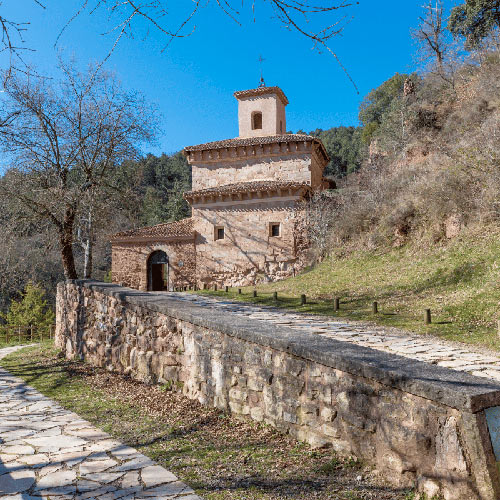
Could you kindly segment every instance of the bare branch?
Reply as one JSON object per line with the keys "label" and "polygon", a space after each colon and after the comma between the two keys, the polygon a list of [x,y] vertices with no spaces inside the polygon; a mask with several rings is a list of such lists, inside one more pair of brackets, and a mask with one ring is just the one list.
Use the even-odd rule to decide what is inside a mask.
{"label": "bare branch", "polygon": [[[111,48],[99,67],[109,58],[124,35],[132,37],[137,26],[137,20],[142,19],[152,28],[165,36],[167,40],[161,51],[166,50],[173,40],[191,36],[196,29],[196,25],[191,25],[195,17],[199,13],[200,9],[212,3],[222,10],[230,19],[240,25],[241,12],[236,7],[238,0],[193,0],[193,6],[179,23],[172,18],[167,9],[168,0],[83,0],[80,9],[69,19],[56,40],[56,45],[67,27],[83,12],[87,10],[91,15],[102,9],[106,9],[108,13],[108,18],[114,25],[107,33],[117,33]],[[315,30],[310,28],[313,16],[323,22],[326,14],[335,14],[339,11],[359,4],[359,1],[335,0],[260,0],[261,4],[268,4],[272,9],[275,19],[287,29],[295,31],[313,42],[313,48],[320,51],[325,50],[331,54],[348,77],[358,93],[355,83],[335,51],[330,47],[330,43],[335,37],[340,35],[352,18],[342,16],[334,21]],[[246,0],[250,4],[255,18],[255,10],[256,4],[259,0]],[[178,24],[173,29],[169,26]],[[245,6],[245,0],[240,1]]]}
{"label": "bare branch", "polygon": [[[30,24],[29,22],[9,19],[4,16],[0,15],[0,30],[1,34],[0,39],[0,53],[8,52],[9,56],[9,61],[8,70],[9,74],[14,69],[18,69],[19,66],[25,70],[28,67],[23,58],[23,53],[35,51],[34,49],[26,45],[24,35]],[[34,3],[40,7],[45,9],[44,4],[39,0],[33,0]],[[0,8],[4,2],[0,0]]]}
{"label": "bare branch", "polygon": [[[50,223],[57,233],[66,277],[76,277],[73,249],[75,221],[80,220],[82,212],[93,213],[93,203],[99,196],[103,197],[107,183],[106,178],[114,168],[126,159],[138,157],[140,145],[153,139],[156,126],[155,114],[140,95],[123,91],[114,77],[92,67],[83,73],[78,72],[75,64],[61,65],[64,76],[61,80],[50,80],[13,74],[5,83],[4,98],[0,102],[0,149],[12,166],[3,177],[1,196],[7,196],[24,206],[26,213],[32,213],[37,220],[43,219]],[[87,255],[91,259],[90,246]]]}

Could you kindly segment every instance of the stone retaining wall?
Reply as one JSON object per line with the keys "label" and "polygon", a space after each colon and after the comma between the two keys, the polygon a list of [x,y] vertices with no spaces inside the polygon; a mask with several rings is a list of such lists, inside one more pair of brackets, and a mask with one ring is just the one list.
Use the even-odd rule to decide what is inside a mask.
{"label": "stone retaining wall", "polygon": [[500,403],[500,386],[485,379],[374,350],[240,317],[214,317],[209,309],[177,299],[165,293],[141,292],[113,285],[87,281],[72,281],[58,286],[56,343],[69,357],[78,356],[93,364],[122,373],[144,382],[165,384],[204,404],[213,406],[269,424],[315,446],[329,446],[343,454],[353,454],[373,465],[397,486],[416,486],[430,497],[441,494],[446,500],[494,500],[500,497],[500,483],[494,449],[498,428],[493,417]]}

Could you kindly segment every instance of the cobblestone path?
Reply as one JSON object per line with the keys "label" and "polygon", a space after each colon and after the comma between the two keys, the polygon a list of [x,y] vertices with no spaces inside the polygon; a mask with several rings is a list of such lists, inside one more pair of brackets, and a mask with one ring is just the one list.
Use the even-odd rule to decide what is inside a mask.
{"label": "cobblestone path", "polygon": [[349,342],[449,368],[500,381],[500,356],[486,354],[474,350],[473,346],[463,346],[455,343],[437,340],[436,338],[409,334],[392,330],[388,331],[378,327],[372,327],[352,324],[338,320],[331,320],[325,317],[283,311],[271,307],[248,304],[211,297],[188,294],[172,293],[171,297],[180,300],[191,301],[214,309],[214,314],[223,314],[228,312],[245,316],[255,320],[268,322],[342,341]]}
{"label": "cobblestone path", "polygon": [[[176,476],[137,451],[113,439],[107,434],[97,429],[74,413],[64,409],[0,368],[0,500],[33,500],[94,499],[105,500],[120,499],[125,500],[138,499],[201,500],[192,489],[180,481]],[[0,349],[0,359],[20,347]]]}

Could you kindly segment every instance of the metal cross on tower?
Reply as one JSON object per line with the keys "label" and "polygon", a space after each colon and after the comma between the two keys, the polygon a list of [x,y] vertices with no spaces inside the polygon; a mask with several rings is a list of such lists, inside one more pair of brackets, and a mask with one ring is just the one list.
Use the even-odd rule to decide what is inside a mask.
{"label": "metal cross on tower", "polygon": [[266,60],[261,56],[263,55],[260,55],[258,60],[260,64],[261,76],[260,81],[259,88],[266,87],[266,85],[263,76],[263,62]]}

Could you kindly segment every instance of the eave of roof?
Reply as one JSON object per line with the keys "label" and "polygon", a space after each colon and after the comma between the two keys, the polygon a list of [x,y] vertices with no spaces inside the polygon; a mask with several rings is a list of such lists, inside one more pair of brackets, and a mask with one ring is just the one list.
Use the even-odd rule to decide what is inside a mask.
{"label": "eave of roof", "polygon": [[234,97],[239,100],[239,99],[249,97],[258,97],[266,95],[277,95],[286,107],[289,103],[289,102],[286,96],[281,88],[277,86],[273,86],[269,87],[258,87],[258,88],[239,91],[234,92]]}
{"label": "eave of roof", "polygon": [[311,186],[305,183],[286,181],[249,181],[251,182],[238,183],[225,185],[188,192],[184,193],[184,198],[188,200],[201,197],[215,197],[235,194],[250,193],[256,193],[261,192],[263,193],[275,191],[294,190],[309,191],[311,190]]}
{"label": "eave of roof", "polygon": [[126,236],[117,236],[115,235],[110,238],[110,243],[162,243],[173,242],[190,241],[194,241],[195,235],[194,231],[192,235],[178,236],[148,236],[150,237],[142,236],[136,236],[132,235]]}
{"label": "eave of roof", "polygon": [[329,157],[323,144],[319,138],[313,136],[298,134],[282,134],[283,135],[253,137],[249,138],[237,138],[211,142],[192,146],[188,146],[184,148],[183,152],[187,155],[192,152],[199,151],[217,150],[221,149],[263,145],[268,144],[272,144],[296,142],[311,142],[320,146],[325,156],[329,162]]}
{"label": "eave of roof", "polygon": [[133,241],[142,242],[165,241],[177,241],[193,239],[195,235],[193,227],[193,222],[191,218],[187,218],[176,222],[158,224],[153,226],[138,228],[117,233],[110,237],[110,242],[122,242]]}

